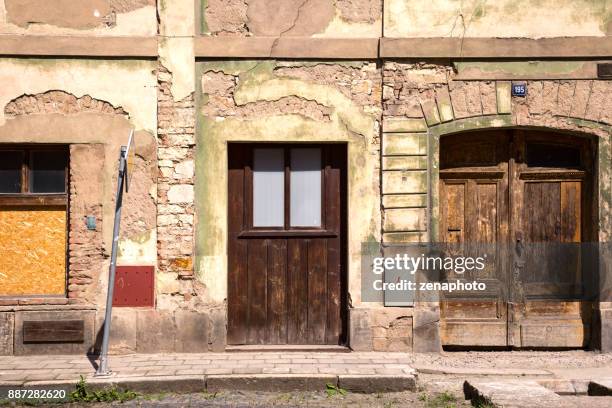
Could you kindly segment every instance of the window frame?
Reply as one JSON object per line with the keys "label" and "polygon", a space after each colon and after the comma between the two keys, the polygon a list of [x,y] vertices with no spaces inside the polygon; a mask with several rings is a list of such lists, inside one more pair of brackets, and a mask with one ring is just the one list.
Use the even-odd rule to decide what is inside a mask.
{"label": "window frame", "polygon": [[[305,143],[301,144],[290,144],[258,143],[248,145],[247,162],[245,169],[245,217],[244,224],[247,230],[241,235],[255,235],[264,234],[300,235],[303,233],[314,233],[319,235],[332,234],[327,230],[326,209],[326,192],[327,174],[330,167],[328,158],[329,150],[324,144]],[[275,227],[271,226],[253,226],[254,197],[253,184],[253,169],[254,153],[255,149],[282,149],[284,158],[284,225]],[[298,148],[313,148],[320,149],[321,153],[321,200],[320,204],[321,218],[321,225],[317,226],[291,226],[291,150]]]}
{"label": "window frame", "polygon": [[[70,158],[68,146],[57,144],[36,144],[22,145],[0,144],[0,151],[8,151],[21,152],[22,156],[21,173],[21,193],[4,193],[0,192],[0,206],[20,206],[24,205],[31,206],[68,206],[69,182],[69,176]],[[32,159],[32,152],[42,152],[53,152],[52,151],[65,153],[66,159],[64,183],[64,193],[30,193],[30,174],[33,166]]]}

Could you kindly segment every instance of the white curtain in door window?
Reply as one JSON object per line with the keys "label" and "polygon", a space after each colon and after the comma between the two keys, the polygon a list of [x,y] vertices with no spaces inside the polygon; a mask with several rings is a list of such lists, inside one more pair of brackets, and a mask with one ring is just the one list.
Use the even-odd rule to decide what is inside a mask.
{"label": "white curtain in door window", "polygon": [[292,227],[321,227],[321,202],[322,198],[321,161],[321,149],[317,148],[296,148],[291,150],[290,198],[290,223]]}
{"label": "white curtain in door window", "polygon": [[253,166],[253,227],[284,227],[284,149],[261,148],[260,149],[254,149]]}

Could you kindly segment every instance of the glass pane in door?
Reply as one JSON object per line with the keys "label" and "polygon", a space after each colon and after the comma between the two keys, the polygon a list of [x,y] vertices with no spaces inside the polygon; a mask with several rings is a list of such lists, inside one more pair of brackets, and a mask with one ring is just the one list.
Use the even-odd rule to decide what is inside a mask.
{"label": "glass pane in door", "polygon": [[296,148],[291,150],[290,201],[290,223],[292,227],[321,227],[322,178],[321,173],[321,148]]}
{"label": "glass pane in door", "polygon": [[284,227],[284,150],[276,148],[256,148],[253,154],[253,227]]}

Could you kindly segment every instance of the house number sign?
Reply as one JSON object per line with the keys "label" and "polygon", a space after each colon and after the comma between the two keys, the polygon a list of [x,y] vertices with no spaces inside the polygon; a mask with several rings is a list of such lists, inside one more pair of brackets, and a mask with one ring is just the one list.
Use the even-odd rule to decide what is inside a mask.
{"label": "house number sign", "polygon": [[521,97],[525,97],[527,94],[527,84],[525,83],[512,83],[512,96]]}

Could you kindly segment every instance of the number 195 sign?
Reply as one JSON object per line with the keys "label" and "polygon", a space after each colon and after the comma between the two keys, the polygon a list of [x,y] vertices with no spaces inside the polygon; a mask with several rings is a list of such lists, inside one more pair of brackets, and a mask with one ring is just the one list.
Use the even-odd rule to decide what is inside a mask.
{"label": "number 195 sign", "polygon": [[527,96],[527,84],[525,83],[512,83],[512,96],[523,97]]}

